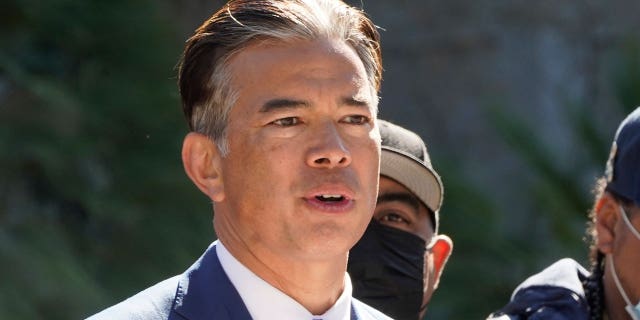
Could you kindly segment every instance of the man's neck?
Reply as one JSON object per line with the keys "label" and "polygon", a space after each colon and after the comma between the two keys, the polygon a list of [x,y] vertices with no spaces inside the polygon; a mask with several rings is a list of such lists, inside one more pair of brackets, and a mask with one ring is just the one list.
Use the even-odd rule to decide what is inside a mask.
{"label": "man's neck", "polygon": [[317,315],[323,314],[334,305],[344,289],[344,279],[346,270],[347,254],[342,257],[337,257],[329,261],[321,261],[317,260],[309,261],[302,259],[287,259],[274,253],[266,248],[256,245],[247,246],[241,239],[222,233],[218,234],[219,239],[234,258],[263,280],[287,295],[302,305],[311,313]]}

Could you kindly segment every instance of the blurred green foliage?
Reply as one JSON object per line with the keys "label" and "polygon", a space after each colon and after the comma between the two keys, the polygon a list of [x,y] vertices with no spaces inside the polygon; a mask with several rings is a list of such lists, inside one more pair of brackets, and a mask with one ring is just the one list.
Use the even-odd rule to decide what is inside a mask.
{"label": "blurred green foliage", "polygon": [[[575,143],[569,163],[558,161],[562,157],[550,147],[555,141],[545,141],[535,134],[536,130],[525,119],[519,118],[505,104],[493,103],[485,109],[502,140],[523,163],[528,172],[514,172],[510,182],[514,188],[521,188],[530,198],[532,205],[510,203],[512,210],[506,211],[497,204],[495,195],[501,188],[488,180],[485,185],[470,185],[469,180],[457,173],[456,166],[466,159],[435,160],[445,180],[446,196],[441,230],[454,238],[454,250],[441,281],[441,287],[434,296],[425,319],[482,319],[508,302],[513,290],[529,276],[540,271],[552,262],[563,257],[571,257],[589,269],[588,248],[586,233],[589,212],[594,200],[593,188],[597,179],[604,174],[605,165],[618,123],[612,124],[613,131],[605,132],[597,127],[597,114],[586,111],[588,106],[578,103],[568,103],[560,109]],[[612,67],[607,74],[614,87],[619,105],[610,106],[620,115],[619,121],[640,105],[640,43],[629,40],[622,50],[614,54]],[[590,174],[594,175],[586,179],[580,179]]]}
{"label": "blurred green foliage", "polygon": [[[211,225],[211,206],[183,173],[180,157],[181,140],[186,131],[175,85],[175,66],[184,40],[175,34],[179,27],[164,4],[148,0],[79,1],[71,0],[4,0],[0,18],[0,178],[0,319],[77,319],[89,315],[171,275],[180,273],[199,255],[214,237]],[[531,170],[531,182],[514,181],[514,186],[526,189],[538,206],[533,208],[513,207],[514,211],[539,212],[520,225],[537,231],[531,233],[511,225],[512,212],[505,212],[497,203],[490,187],[473,185],[456,170],[458,164],[468,159],[439,159],[434,155],[447,189],[442,228],[455,239],[455,250],[427,315],[431,319],[478,319],[505,303],[516,284],[547,262],[551,254],[566,253],[585,263],[587,246],[581,241],[591,196],[577,177],[591,171],[602,172],[612,134],[598,131],[592,117],[576,105],[563,109],[584,155],[569,167],[559,165],[547,142],[537,138],[525,121],[510,114],[508,106],[496,104],[486,108],[502,138]],[[619,55],[611,77],[625,113],[640,102],[640,49],[632,42]]]}
{"label": "blurred green foliage", "polygon": [[180,54],[181,44],[175,33],[176,25],[150,0],[81,1],[65,0],[40,1],[4,1],[0,19],[0,172],[0,319],[66,319],[81,318],[167,276],[182,272],[212,240],[210,206],[184,175],[180,159],[181,140],[186,130],[177,95],[174,66]]}

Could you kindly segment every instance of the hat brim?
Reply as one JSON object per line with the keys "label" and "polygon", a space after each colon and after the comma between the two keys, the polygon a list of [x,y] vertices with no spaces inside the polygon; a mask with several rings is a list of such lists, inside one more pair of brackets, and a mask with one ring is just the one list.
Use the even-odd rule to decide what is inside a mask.
{"label": "hat brim", "polygon": [[[413,193],[431,210],[437,214],[441,206],[443,197],[443,189],[440,177],[430,168],[424,165],[418,160],[409,155],[393,149],[383,147],[381,154],[380,174],[386,176],[395,180],[403,185]],[[438,225],[437,221],[433,222]]]}

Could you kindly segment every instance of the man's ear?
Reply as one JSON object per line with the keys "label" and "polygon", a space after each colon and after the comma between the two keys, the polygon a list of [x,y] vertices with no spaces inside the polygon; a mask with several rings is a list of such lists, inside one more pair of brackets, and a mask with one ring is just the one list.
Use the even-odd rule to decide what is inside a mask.
{"label": "man's ear", "polygon": [[182,156],[183,165],[186,173],[196,186],[212,200],[215,202],[219,202],[223,200],[225,196],[221,172],[221,155],[214,141],[208,137],[200,133],[190,132],[183,141]]}
{"label": "man's ear", "polygon": [[619,218],[619,212],[620,210],[618,201],[610,194],[608,192],[604,192],[602,196],[597,201],[594,209],[596,217],[595,224],[597,234],[596,239],[596,244],[600,252],[607,254],[612,253],[615,240],[615,227]]}
{"label": "man's ear", "polygon": [[431,254],[433,259],[434,275],[434,289],[437,288],[439,281],[446,263],[452,252],[453,246],[452,240],[446,235],[441,234],[436,236],[432,241],[434,241],[431,250]]}

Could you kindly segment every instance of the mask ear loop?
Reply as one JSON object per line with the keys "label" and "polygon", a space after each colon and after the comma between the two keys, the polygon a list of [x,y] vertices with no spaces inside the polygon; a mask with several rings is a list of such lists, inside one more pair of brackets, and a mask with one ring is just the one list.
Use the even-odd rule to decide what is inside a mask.
{"label": "mask ear loop", "polygon": [[608,258],[610,269],[611,267],[612,274],[615,284],[622,296],[628,306],[632,305],[621,284],[618,277],[614,266],[613,258],[610,254]]}
{"label": "mask ear loop", "polygon": [[[634,311],[634,307],[623,288],[619,279],[614,265],[613,258],[610,254],[608,258],[611,271],[614,282],[618,290],[622,296],[626,304],[625,310],[629,313],[632,319],[636,320],[640,320]],[[633,226],[628,219],[625,210],[620,206],[622,216],[625,223],[635,236],[640,240],[640,234]]]}
{"label": "mask ear loop", "polygon": [[631,223],[623,207],[621,206],[620,206],[622,217],[625,223],[630,230],[634,235],[636,238],[640,240],[640,233]]}
{"label": "mask ear loop", "polygon": [[[425,247],[426,250],[424,254],[432,252],[434,246],[436,242],[436,236],[434,235]],[[419,314],[421,314],[427,309],[428,303],[429,302],[422,304],[419,309]],[[423,286],[423,294],[426,292],[427,288]],[[433,267],[431,264],[428,268],[433,269]]]}
{"label": "mask ear loop", "polygon": [[436,235],[432,236],[430,241],[425,245],[426,252],[431,252],[436,242]]}
{"label": "mask ear loop", "polygon": [[425,304],[421,306],[419,310],[419,314],[421,314],[427,309],[427,305],[428,305],[426,302]]}

